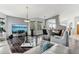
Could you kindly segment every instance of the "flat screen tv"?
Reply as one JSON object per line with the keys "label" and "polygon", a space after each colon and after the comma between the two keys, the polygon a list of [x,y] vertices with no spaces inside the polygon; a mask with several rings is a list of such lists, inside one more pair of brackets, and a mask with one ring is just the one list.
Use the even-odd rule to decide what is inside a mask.
{"label": "flat screen tv", "polygon": [[20,33],[27,32],[27,25],[25,24],[12,24],[12,33]]}

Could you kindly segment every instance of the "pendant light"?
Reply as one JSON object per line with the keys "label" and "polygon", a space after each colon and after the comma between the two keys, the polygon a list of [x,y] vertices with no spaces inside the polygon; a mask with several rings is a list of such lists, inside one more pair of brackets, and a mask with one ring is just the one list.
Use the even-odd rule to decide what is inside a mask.
{"label": "pendant light", "polygon": [[26,7],[27,11],[27,16],[26,14],[27,19],[23,21],[26,22],[30,22],[28,18],[28,9],[29,7],[28,6]]}

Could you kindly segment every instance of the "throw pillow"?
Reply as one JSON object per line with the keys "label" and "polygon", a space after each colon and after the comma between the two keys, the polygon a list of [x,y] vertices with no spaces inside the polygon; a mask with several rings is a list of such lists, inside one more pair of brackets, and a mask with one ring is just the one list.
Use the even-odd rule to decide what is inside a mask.
{"label": "throw pillow", "polygon": [[43,41],[40,46],[41,52],[43,52],[50,48],[50,47],[54,45],[52,44],[48,41]]}

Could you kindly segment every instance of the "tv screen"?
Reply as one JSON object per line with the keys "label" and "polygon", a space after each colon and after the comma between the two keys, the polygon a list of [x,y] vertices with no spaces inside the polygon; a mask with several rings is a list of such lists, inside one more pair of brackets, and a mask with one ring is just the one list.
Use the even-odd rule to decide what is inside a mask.
{"label": "tv screen", "polygon": [[27,25],[23,24],[13,24],[12,27],[12,33],[20,33],[27,32]]}

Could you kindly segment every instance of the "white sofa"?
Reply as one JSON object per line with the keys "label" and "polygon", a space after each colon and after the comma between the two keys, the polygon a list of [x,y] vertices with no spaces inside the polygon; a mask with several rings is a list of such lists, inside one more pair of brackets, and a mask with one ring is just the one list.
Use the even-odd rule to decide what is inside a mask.
{"label": "white sofa", "polygon": [[66,47],[62,45],[56,44],[56,45],[50,48],[41,54],[68,54],[68,47]]}
{"label": "white sofa", "polygon": [[23,53],[26,54],[68,54],[68,49],[69,51],[68,47],[62,46],[64,45],[54,43],[54,45],[53,46],[42,53],[41,50],[40,45],[29,50]]}
{"label": "white sofa", "polygon": [[62,37],[57,36],[51,37],[51,41],[56,43],[61,44],[65,46],[69,46],[69,35],[67,30],[65,31],[64,32],[64,33]]}

